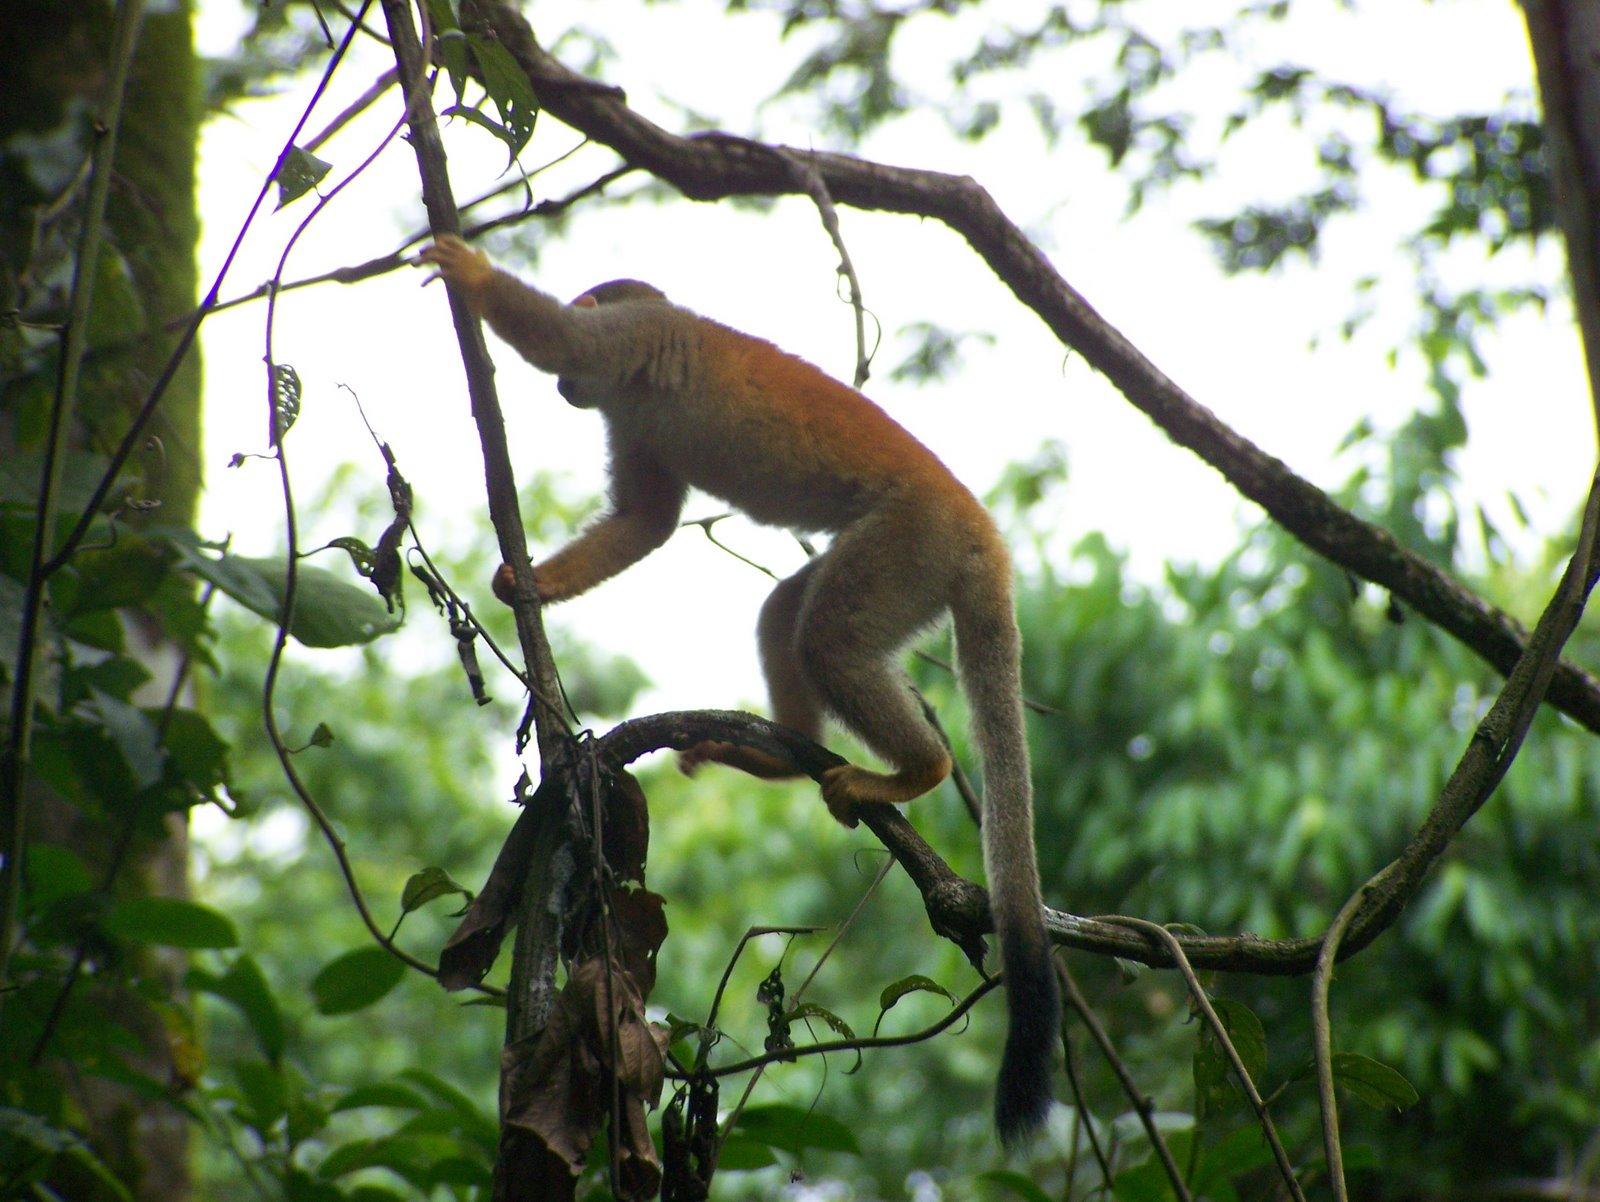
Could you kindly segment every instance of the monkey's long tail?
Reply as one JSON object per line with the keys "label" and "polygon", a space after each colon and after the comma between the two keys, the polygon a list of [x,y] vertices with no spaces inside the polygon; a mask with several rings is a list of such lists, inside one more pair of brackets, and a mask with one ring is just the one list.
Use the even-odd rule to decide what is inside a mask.
{"label": "monkey's long tail", "polygon": [[996,1089],[996,1123],[1001,1142],[1009,1146],[1034,1133],[1044,1121],[1053,1097],[1052,1072],[1054,1046],[1059,1038],[1060,1002],[1048,938],[1045,931],[1033,831],[1031,776],[1024,729],[1020,677],[1020,638],[1014,618],[1009,559],[1002,546],[994,551],[1003,561],[974,573],[952,607],[960,679],[972,714],[972,727],[984,765],[982,837],[986,877],[1004,974],[1008,1009],[1008,1031]]}

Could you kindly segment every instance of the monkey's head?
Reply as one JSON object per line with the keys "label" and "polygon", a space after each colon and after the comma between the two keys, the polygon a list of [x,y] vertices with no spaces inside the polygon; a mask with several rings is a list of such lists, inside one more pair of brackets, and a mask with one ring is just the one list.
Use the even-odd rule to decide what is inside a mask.
{"label": "monkey's head", "polygon": [[[596,285],[578,296],[570,303],[573,308],[590,308],[627,301],[635,301],[664,304],[669,303],[664,293],[650,284],[630,279],[618,279]],[[562,376],[557,381],[557,392],[572,405],[581,408],[592,408],[599,404],[605,392],[595,390],[576,377]]]}
{"label": "monkey's head", "polygon": [[647,283],[631,279],[618,279],[599,284],[587,290],[571,302],[573,307],[584,308],[631,300],[666,302],[667,298],[662,291]]}

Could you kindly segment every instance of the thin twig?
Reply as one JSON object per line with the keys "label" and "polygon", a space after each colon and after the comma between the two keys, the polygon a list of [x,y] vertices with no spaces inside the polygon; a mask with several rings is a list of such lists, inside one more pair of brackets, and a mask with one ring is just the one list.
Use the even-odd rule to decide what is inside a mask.
{"label": "thin twig", "polygon": [[583,744],[591,835],[591,882],[595,891],[602,946],[606,1038],[610,1066],[608,1100],[611,1137],[608,1142],[608,1170],[610,1186],[615,1197],[622,1197],[621,1178],[621,1158],[623,1150],[621,1087],[622,1078],[616,1003],[615,966],[612,933],[614,918],[610,904],[608,873],[604,858],[604,832],[603,809],[599,787],[600,769],[593,739],[586,739]]}
{"label": "thin twig", "polygon": [[1064,997],[1077,1012],[1120,1083],[1149,1139],[1176,1195],[1180,1202],[1193,1202],[1188,1186],[1153,1118],[1151,1101],[1138,1087],[1102,1025],[1082,994],[1062,955],[1058,954],[1055,959]]}
{"label": "thin twig", "polygon": [[1123,916],[1106,916],[1101,921],[1137,929],[1164,946],[1184,978],[1194,1003],[1232,1066],[1266,1136],[1279,1171],[1296,1202],[1305,1202],[1303,1192],[1265,1104],[1243,1061],[1176,937],[1163,926],[1143,919]]}
{"label": "thin twig", "polygon": [[700,528],[709,542],[723,552],[774,580],[781,579],[778,574],[760,563],[744,555],[717,538],[713,531],[713,526],[732,515],[724,513],[704,518],[681,522],[680,528],[694,526]]}
{"label": "thin twig", "polygon": [[809,1056],[883,1048],[907,1046],[926,1041],[948,1029],[968,1012],[976,1002],[1000,985],[1003,979],[997,975],[983,982],[956,1004],[948,1014],[926,1028],[905,1035],[864,1037],[831,1041],[795,1048],[782,1049],[705,1070],[710,1076],[721,1077],[735,1075],[776,1062],[786,1062]]}
{"label": "thin twig", "polygon": [[[298,522],[289,467],[286,432],[282,430],[275,405],[278,363],[274,352],[276,293],[269,288],[265,329],[266,400],[269,426],[275,446],[284,514],[286,546],[284,593],[277,629],[263,684],[261,709],[265,728],[287,782],[309,814],[333,852],[357,912],[378,945],[410,967],[436,978],[438,970],[398,946],[376,921],[360,889],[345,844],[324,809],[300,777],[276,718],[275,695],[297,599],[299,548]],[[375,148],[354,170],[319,199],[291,235],[281,253],[273,278],[280,279],[297,240],[318,216],[355,179],[365,170],[399,132],[402,122],[397,121]],[[364,15],[373,0],[364,0],[358,15]],[[353,20],[347,40],[357,25]]]}
{"label": "thin twig", "polygon": [[353,24],[332,54],[313,93],[281,149],[272,170],[262,184],[201,304],[195,309],[117,448],[113,451],[99,481],[74,526],[53,557],[42,568],[46,578],[60,570],[78,549],[126,462],[141,443],[143,432],[151,421],[196,338],[200,324],[214,310],[221,287],[241,247],[245,237],[317,103],[321,99],[357,31]]}
{"label": "thin twig", "polygon": [[[576,719],[576,713],[562,691],[563,706],[544,696],[532,685],[525,672],[514,663],[479,618],[473,608],[453,587],[426,550],[413,514],[407,517],[406,528],[411,537],[413,547],[421,558],[434,583],[455,606],[500,663],[539,704],[545,707],[553,721],[561,722],[569,718]],[[341,386],[349,394],[363,423],[379,452],[391,467],[397,467],[392,457],[393,452],[379,436],[368,417],[358,394],[346,384]]]}
{"label": "thin twig", "polygon": [[[1113,1192],[1113,1175],[1109,1161],[1099,1141],[1077,1072],[1076,1059],[1071,1044],[1069,1027],[1064,1014],[1061,1023],[1061,1036],[1065,1072],[1074,1104],[1073,1150],[1075,1159],[1077,1131],[1081,1128],[1088,1136],[1092,1153],[1101,1172],[1103,1187],[1108,1196]],[[1069,1192],[1074,1174],[1074,1168],[1070,1166],[1067,1176]]]}
{"label": "thin twig", "polygon": [[964,769],[956,758],[948,736],[936,710],[919,689],[912,689],[920,705],[925,719],[934,730],[950,757],[951,767],[951,779],[961,798],[974,825],[982,827],[982,804],[978,793]]}
{"label": "thin twig", "polygon": [[1312,1026],[1313,1048],[1327,1171],[1335,1202],[1347,1202],[1348,1196],[1343,1166],[1336,1095],[1332,1064],[1330,1001],[1330,986],[1340,944],[1351,921],[1364,902],[1374,883],[1369,881],[1348,898],[1323,936],[1323,944],[1312,980]]}
{"label": "thin twig", "polygon": [[[796,1007],[809,986],[852,927],[895,863],[892,857],[886,857],[874,879],[858,900],[851,912],[838,927],[833,938],[789,999],[789,1009]],[[747,1081],[736,1104],[730,1111],[722,1126],[719,1143],[726,1140],[763,1075],[766,1065],[760,1065]]]}
{"label": "thin twig", "polygon": [[[484,458],[489,511],[503,562],[511,566],[514,576],[514,612],[520,647],[534,688],[545,698],[560,695],[559,676],[543,629],[502,414],[493,378],[494,372],[481,326],[458,295],[446,291],[467,380],[469,399]],[[431,230],[436,234],[460,232],[459,210],[450,189],[447,162],[435,114],[423,84],[426,67],[425,43],[419,42],[408,6],[401,0],[382,0],[407,100],[406,110]],[[564,722],[548,720],[534,723],[542,763],[551,761],[569,734]]]}
{"label": "thin twig", "polygon": [[368,109],[389,89],[398,81],[398,70],[392,67],[380,75],[365,91],[335,117],[318,133],[305,142],[303,149],[313,153],[353,120]]}
{"label": "thin twig", "polygon": [[[353,284],[414,265],[414,259],[407,253],[410,248],[432,236],[425,228],[411,234],[394,251],[360,262],[277,285],[277,291],[282,294],[326,283]],[[634,170],[627,166],[611,171],[562,198],[541,202],[528,211],[521,210],[463,227],[463,237],[471,241],[497,228],[524,219],[527,215],[552,216],[591,194],[602,190],[607,183]],[[584,143],[463,205],[463,213],[507,191],[524,187],[529,180],[575,153]],[[270,285],[264,282],[250,291],[212,304],[205,312],[210,315],[266,298]],[[167,328],[172,329],[191,319],[192,314],[169,321]]]}
{"label": "thin twig", "polygon": [[780,151],[792,170],[803,191],[808,194],[817,208],[822,223],[839,256],[837,272],[847,280],[850,303],[854,314],[856,361],[853,378],[854,388],[861,389],[870,375],[871,357],[866,348],[865,315],[862,289],[853,262],[843,238],[836,208],[825,181],[814,165],[808,161]]}

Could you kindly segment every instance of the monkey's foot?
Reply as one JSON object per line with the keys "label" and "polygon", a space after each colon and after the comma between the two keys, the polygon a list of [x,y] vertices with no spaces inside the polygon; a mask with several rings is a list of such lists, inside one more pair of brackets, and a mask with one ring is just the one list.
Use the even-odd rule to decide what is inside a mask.
{"label": "monkey's foot", "polygon": [[692,776],[701,765],[708,762],[722,763],[762,779],[786,779],[802,775],[793,761],[752,748],[724,741],[706,740],[678,753],[678,767],[685,775]]}
{"label": "monkey's foot", "polygon": [[892,774],[882,774],[848,764],[829,769],[822,775],[822,792],[831,814],[846,827],[854,827],[858,823],[857,806],[874,803],[901,804],[927,793],[947,777],[951,770],[951,760],[946,756],[925,766],[911,768]]}
{"label": "monkey's foot", "polygon": [[733,750],[733,745],[727,742],[705,740],[677,753],[677,766],[682,774],[692,777],[703,764],[710,762],[722,762],[726,754]]}

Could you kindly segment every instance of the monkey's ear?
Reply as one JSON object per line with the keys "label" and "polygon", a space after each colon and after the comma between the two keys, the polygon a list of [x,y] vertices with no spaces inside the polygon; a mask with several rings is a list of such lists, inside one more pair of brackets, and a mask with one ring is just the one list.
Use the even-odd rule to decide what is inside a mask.
{"label": "monkey's ear", "polygon": [[576,298],[571,304],[572,307],[579,308],[597,308],[599,303],[592,294],[586,293]]}

